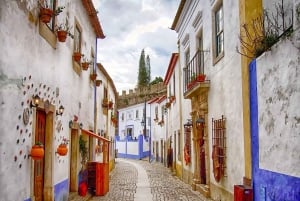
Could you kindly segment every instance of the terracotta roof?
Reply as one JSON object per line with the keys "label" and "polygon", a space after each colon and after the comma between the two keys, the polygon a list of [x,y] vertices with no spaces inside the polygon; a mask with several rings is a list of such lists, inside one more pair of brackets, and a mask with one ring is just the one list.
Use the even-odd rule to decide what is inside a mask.
{"label": "terracotta roof", "polygon": [[174,31],[176,26],[182,11],[185,3],[187,1],[185,0],[181,0],[181,1],[178,8],[173,22],[171,27],[172,31],[173,29]]}
{"label": "terracotta roof", "polygon": [[159,98],[160,97],[156,97],[152,98],[152,99],[148,101],[148,105],[149,104],[156,102]]}
{"label": "terracotta roof", "polygon": [[102,26],[101,28],[100,22],[97,15],[97,12],[92,2],[92,0],[82,0],[82,3],[87,12],[91,24],[94,29],[94,31],[98,39],[99,38],[104,39],[105,37],[105,35],[103,33]]}
{"label": "terracotta roof", "polygon": [[166,99],[166,95],[164,95],[160,97],[159,98],[159,99],[155,102],[160,103],[164,100]]}
{"label": "terracotta roof", "polygon": [[177,53],[172,53],[172,55],[170,59],[169,65],[164,79],[164,85],[167,85],[168,84],[172,74],[176,65],[176,64],[178,57],[179,54]]}

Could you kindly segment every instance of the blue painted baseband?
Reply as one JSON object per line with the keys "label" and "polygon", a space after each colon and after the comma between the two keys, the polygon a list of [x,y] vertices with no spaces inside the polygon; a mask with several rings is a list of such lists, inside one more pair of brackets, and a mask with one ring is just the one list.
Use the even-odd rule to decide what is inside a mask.
{"label": "blue painted baseband", "polygon": [[250,64],[249,68],[250,78],[250,116],[251,126],[252,160],[252,170],[253,180],[254,200],[256,201],[300,201],[300,178],[282,174],[259,168],[259,138],[258,115],[258,106],[257,89],[256,60],[253,60]]}

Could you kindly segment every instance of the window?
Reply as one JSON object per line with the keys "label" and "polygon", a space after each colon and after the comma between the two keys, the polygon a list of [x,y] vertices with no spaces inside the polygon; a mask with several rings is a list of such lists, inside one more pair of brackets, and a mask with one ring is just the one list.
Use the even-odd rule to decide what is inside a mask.
{"label": "window", "polygon": [[[53,15],[48,23],[43,23],[45,22],[40,21],[39,26],[39,34],[54,48],[56,48],[57,36],[56,38],[55,30],[54,28],[56,24],[55,19],[55,15]],[[58,8],[55,0],[47,0],[43,1],[40,1],[42,7],[51,9],[52,10],[56,10]],[[53,11],[55,12],[57,11]]]}
{"label": "window", "polygon": [[81,52],[81,36],[82,38],[81,34],[81,30],[78,24],[76,24],[74,32],[74,52]]}
{"label": "window", "polygon": [[121,120],[124,121],[124,113],[122,113],[121,116]]}
{"label": "window", "polygon": [[226,165],[226,128],[225,124],[226,120],[222,114],[222,119],[212,119],[212,151],[213,169],[214,177],[217,182],[219,182],[222,177],[224,176],[224,172]]}
{"label": "window", "polygon": [[181,161],[181,139],[180,130],[177,131],[178,135],[177,134],[178,141],[177,139],[178,143],[178,149],[177,150],[178,160]]}
{"label": "window", "polygon": [[175,85],[176,81],[175,76],[175,71],[173,74],[173,94],[171,95],[175,96],[176,95],[175,92]]}
{"label": "window", "polygon": [[139,112],[140,111],[136,110],[136,117],[134,118],[138,119],[139,117]]}
{"label": "window", "polygon": [[158,119],[158,107],[156,105],[155,110],[155,117],[154,121],[157,121]]}
{"label": "window", "polygon": [[221,59],[223,57],[224,53],[224,34],[223,19],[224,21],[223,8],[222,3],[220,3],[213,12],[213,22],[214,26],[213,33],[213,47],[214,63],[215,63]]}

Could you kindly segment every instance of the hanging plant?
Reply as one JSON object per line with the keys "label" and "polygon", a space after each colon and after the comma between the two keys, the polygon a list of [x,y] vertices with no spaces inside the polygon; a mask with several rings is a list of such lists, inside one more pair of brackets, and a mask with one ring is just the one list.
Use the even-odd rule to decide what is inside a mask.
{"label": "hanging plant", "polygon": [[57,153],[62,156],[65,156],[67,154],[68,150],[67,146],[68,144],[68,140],[65,138],[63,138],[63,142],[59,145],[57,149]]}
{"label": "hanging plant", "polygon": [[31,156],[33,160],[41,160],[44,156],[44,151],[43,144],[41,142],[37,142],[36,144],[32,146],[32,148],[30,152],[30,156]]}

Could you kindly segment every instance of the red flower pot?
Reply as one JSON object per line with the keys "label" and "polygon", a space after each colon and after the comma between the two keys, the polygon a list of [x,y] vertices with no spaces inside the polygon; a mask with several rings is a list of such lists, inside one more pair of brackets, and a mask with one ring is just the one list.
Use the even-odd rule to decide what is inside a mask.
{"label": "red flower pot", "polygon": [[31,156],[33,160],[41,160],[44,156],[44,149],[42,145],[33,145],[31,150],[30,155]]}
{"label": "red flower pot", "polygon": [[46,24],[50,22],[51,18],[52,18],[53,12],[51,9],[47,8],[40,8],[40,19],[43,23],[47,23]]}
{"label": "red flower pot", "polygon": [[79,62],[80,62],[81,58],[81,53],[79,52],[75,52],[74,51],[73,56],[74,61]]}
{"label": "red flower pot", "polygon": [[65,42],[67,37],[67,31],[62,30],[58,30],[57,33],[57,37],[59,42]]}
{"label": "red flower pot", "polygon": [[57,149],[57,153],[62,156],[65,156],[67,154],[68,150],[67,145],[63,144],[60,144]]}
{"label": "red flower pot", "polygon": [[204,82],[206,77],[206,75],[204,74],[199,74],[197,77],[197,81],[200,82]]}
{"label": "red flower pot", "polygon": [[83,62],[81,65],[83,70],[87,71],[86,70],[88,69],[89,65],[89,63],[87,62]]}

